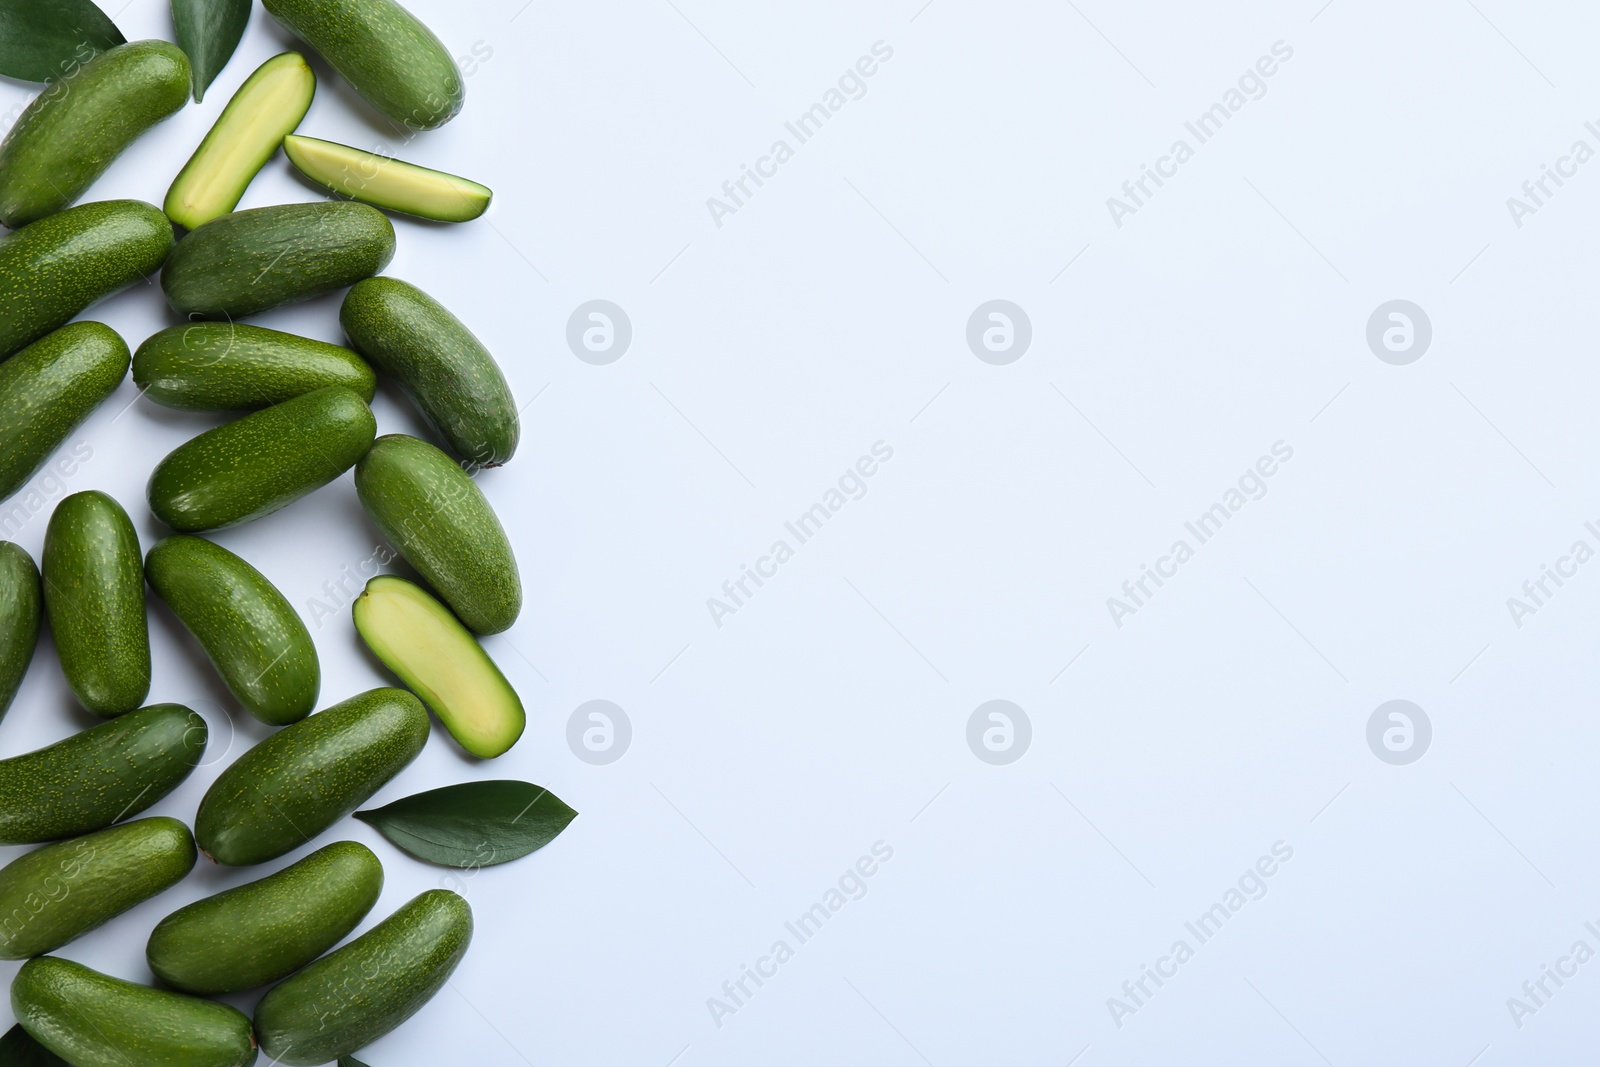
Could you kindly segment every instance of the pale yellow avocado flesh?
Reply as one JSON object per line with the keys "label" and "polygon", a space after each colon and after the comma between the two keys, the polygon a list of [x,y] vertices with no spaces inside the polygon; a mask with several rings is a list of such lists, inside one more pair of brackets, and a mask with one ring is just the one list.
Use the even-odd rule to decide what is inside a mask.
{"label": "pale yellow avocado flesh", "polygon": [[458,743],[471,754],[489,759],[507,751],[522,734],[526,722],[524,708],[516,692],[473,635],[456,619],[449,609],[416,584],[397,577],[384,575],[373,578],[353,606],[355,626],[373,653],[429,706]]}
{"label": "pale yellow avocado flesh", "polygon": [[487,208],[493,195],[490,189],[468,179],[333,142],[293,134],[284,138],[285,154],[309,179],[335,192],[370,205],[436,221],[463,222],[480,217]]}
{"label": "pale yellow avocado flesh", "polygon": [[269,59],[243,83],[171,186],[163,210],[175,222],[192,229],[232,211],[253,179],[275,152],[285,137],[296,129],[310,107],[316,84],[315,74],[300,54],[289,51]]}

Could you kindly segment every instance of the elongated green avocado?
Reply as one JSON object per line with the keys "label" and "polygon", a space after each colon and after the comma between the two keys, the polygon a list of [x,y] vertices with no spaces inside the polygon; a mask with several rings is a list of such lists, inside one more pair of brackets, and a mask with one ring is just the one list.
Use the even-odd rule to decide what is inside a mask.
{"label": "elongated green avocado", "polygon": [[197,994],[222,994],[242,991],[282,979],[323,954],[354,929],[377,902],[383,883],[383,867],[371,850],[357,842],[333,842],[273,875],[190,904],[163,919],[150,936],[146,954],[152,972],[175,989]]}
{"label": "elongated green avocado", "polygon": [[469,948],[473,930],[472,911],[462,896],[437,888],[418,895],[377,926],[273,988],[257,1006],[254,1019],[257,1037],[266,1056],[293,1067],[313,1067],[359,1050],[395,1029],[422,1008],[448,980]]}
{"label": "elongated green avocado", "polygon": [[416,130],[432,129],[444,124],[462,109],[466,89],[458,67],[439,39],[419,20],[394,0],[264,0],[264,6],[281,24],[313,47],[376,109],[395,122]]}
{"label": "elongated green avocado", "polygon": [[246,866],[273,859],[305,844],[352,811],[414,760],[425,744],[430,730],[427,712],[413,695],[401,689],[381,688],[359,694],[280,731],[250,749],[219,776],[202,799],[194,826],[199,847],[216,862],[231,866]]}
{"label": "elongated green avocado", "polygon": [[40,1044],[75,1067],[250,1067],[258,1056],[248,1017],[227,1005],[124,981],[57,957],[44,956],[22,965],[11,985],[11,1005],[18,1022]]}
{"label": "elongated green avocado", "polygon": [[128,347],[112,329],[96,321],[71,323],[35,342],[0,365],[0,501],[12,495],[40,470],[63,441],[114,391],[126,375],[129,362]]}
{"label": "elongated green avocado", "polygon": [[492,190],[466,178],[334,142],[292,134],[282,140],[286,156],[306,177],[331,191],[380,208],[440,222],[465,222],[478,218],[487,210],[492,198]]}
{"label": "elongated green avocado", "polygon": [[177,224],[192,229],[232,211],[253,179],[278,148],[284,137],[296,129],[311,105],[317,78],[302,55],[290,51],[268,59],[242,84],[169,189],[164,206],[165,213]]}
{"label": "elongated green avocado", "polygon": [[85,204],[48,217],[0,239],[0,360],[65,324],[94,303],[149,276],[160,268],[174,244],[171,224],[157,208],[138,200],[116,200]]}
{"label": "elongated green avocado", "polygon": [[200,226],[176,245],[162,270],[161,284],[171,306],[181,314],[194,318],[238,318],[340,289],[380,272],[394,256],[395,234],[391,221],[378,209],[351,202],[320,202],[263,207],[226,214]]}
{"label": "elongated green avocado", "polygon": [[15,859],[0,872],[0,959],[16,960],[51,952],[181,881],[193,869],[198,856],[188,827],[173,818],[157,817],[125,823],[77,839],[44,846]]}
{"label": "elongated green avocado", "polygon": [[184,52],[166,41],[148,40],[117,46],[86,61],[73,76],[51,84],[26,108],[0,146],[0,223],[12,228],[21,227],[72,205],[124,150],[151,127],[181,109],[189,101],[190,67]]}
{"label": "elongated green avocado", "polygon": [[29,667],[36,647],[42,613],[42,596],[39,571],[25,549],[11,542],[0,541],[0,718],[6,713]]}
{"label": "elongated green avocado", "polygon": [[382,574],[370,580],[352,607],[356,628],[372,652],[433,710],[455,740],[470,753],[481,758],[495,758],[516,744],[526,725],[525,711],[517,692],[470,632],[444,606],[411,581]]}
{"label": "elongated green avocado", "polygon": [[315,647],[303,622],[283,595],[255,568],[232,552],[202,538],[176,534],[158,543],[147,553],[146,570],[150,585],[200,644],[232,694],[252,714],[267,724],[283,725],[304,719],[314,708],[320,687],[320,667]]}
{"label": "elongated green avocado", "polygon": [[339,317],[351,344],[382,373],[396,380],[457,458],[475,468],[499,466],[509,460],[516,450],[520,429],[517,406],[501,370],[487,349],[453,314],[415,286],[392,277],[376,277],[359,282],[346,294]]}
{"label": "elongated green avocado", "polygon": [[503,527],[477,485],[442,451],[413,437],[395,434],[378,438],[356,467],[355,480],[359,498],[368,515],[407,561],[420,572],[467,627],[480,635],[500,632],[510,627],[520,612],[522,592],[515,558]]}
{"label": "elongated green avocado", "polygon": [[204,754],[208,736],[205,721],[190,709],[176,704],[157,704],[135,711],[33,752],[0,761],[0,845],[37,843],[88,833],[138,814],[167,795],[190,774]]}
{"label": "elongated green avocado", "polygon": [[165,523],[178,531],[199,531],[228,527],[266,516],[339,477],[362,457],[374,440],[376,425],[372,411],[358,395],[343,388],[327,387],[303,394],[206,432],[180,446],[159,463],[149,479],[147,494],[152,512]]}
{"label": "elongated green avocado", "polygon": [[190,411],[248,411],[267,407],[321,388],[332,386],[347,388],[370,404],[375,392],[376,374],[357,353],[341,346],[257,326],[226,322],[200,322],[166,328],[145,340],[133,355],[132,375],[143,396],[165,406]]}
{"label": "elongated green avocado", "polygon": [[56,507],[47,529],[42,560],[44,602],[63,671],[79,702],[89,711],[109,717],[137,709],[148,695],[151,678],[151,659],[145,605],[145,586],[139,538],[127,514],[115,500],[101,491],[88,491],[67,496]]}

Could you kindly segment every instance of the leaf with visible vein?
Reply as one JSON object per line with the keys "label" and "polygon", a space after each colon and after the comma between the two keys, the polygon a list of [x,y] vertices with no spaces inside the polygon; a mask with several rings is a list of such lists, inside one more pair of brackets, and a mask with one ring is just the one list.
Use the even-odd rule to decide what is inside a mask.
{"label": "leaf with visible vein", "polygon": [[178,43],[191,60],[194,100],[200,103],[207,88],[228,62],[242,37],[251,12],[251,0],[171,0],[173,19]]}
{"label": "leaf with visible vein", "polygon": [[377,809],[355,812],[355,817],[373,826],[396,846],[415,857],[429,862],[466,869],[496,865],[528,855],[557,837],[578,813],[544,788],[526,782],[499,780],[461,784],[423,792]]}
{"label": "leaf with visible vein", "polygon": [[125,38],[112,21],[90,0],[0,0],[0,75],[27,81],[44,82],[67,76],[95,54],[125,43]]}

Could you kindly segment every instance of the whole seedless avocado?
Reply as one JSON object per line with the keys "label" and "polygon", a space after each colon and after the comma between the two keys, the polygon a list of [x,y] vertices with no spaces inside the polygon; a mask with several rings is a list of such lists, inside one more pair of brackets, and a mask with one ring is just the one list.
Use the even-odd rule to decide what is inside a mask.
{"label": "whole seedless avocado", "polygon": [[0,360],[62,326],[97,301],[151,275],[161,267],[174,244],[172,226],[161,210],[139,200],[113,200],[86,204],[49,216],[0,239]]}
{"label": "whole seedless avocado", "polygon": [[394,0],[264,0],[264,6],[279,22],[318,51],[368,102],[390,119],[413,130],[433,129],[450,120],[463,106],[465,89],[459,68],[438,38],[419,20]]}
{"label": "whole seedless avocado", "polygon": [[232,526],[265,516],[339,477],[360,459],[374,440],[376,424],[369,406],[356,394],[340,387],[326,387],[285,401],[199,435],[173,451],[157,465],[149,481],[147,495],[152,512],[166,524],[179,531],[200,531]]}
{"label": "whole seedless avocado", "polygon": [[195,411],[246,411],[268,407],[322,387],[337,386],[348,389],[370,403],[375,393],[376,374],[355,352],[337,345],[253,325],[227,322],[199,322],[170,327],[147,338],[133,354],[132,375],[143,396],[167,407]]}
{"label": "whole seedless avocado", "polygon": [[258,1057],[249,1018],[227,1005],[124,981],[57,957],[46,956],[28,961],[18,972],[11,986],[11,1006],[20,1025],[40,1044],[75,1067],[250,1067]]}
{"label": "whole seedless avocado", "polygon": [[71,433],[116,389],[127,373],[130,358],[126,344],[112,329],[98,322],[76,322],[63,327],[37,341],[0,364],[0,501],[12,495],[32,477]]}
{"label": "whole seedless avocado", "polygon": [[414,760],[426,743],[430,727],[428,714],[416,697],[402,689],[382,688],[359,694],[280,731],[251,748],[216,779],[203,798],[194,823],[198,846],[215,861],[230,866],[246,866],[271,860],[306,843],[352,811]]}
{"label": "whole seedless avocado", "polygon": [[0,718],[7,711],[29,667],[37,642],[42,612],[42,596],[39,571],[26,551],[12,542],[0,542]]}
{"label": "whole seedless avocado", "polygon": [[474,467],[493,467],[507,462],[515,452],[520,431],[517,405],[502,372],[487,349],[458,318],[417,287],[393,277],[376,277],[359,282],[346,294],[339,317],[351,344],[381,372],[396,380],[457,457]]}
{"label": "whole seedless avocado", "polygon": [[234,697],[257,718],[274,726],[300,721],[313,710],[320,687],[320,665],[311,637],[290,603],[259,571],[237,555],[203,538],[180,535],[162,540],[150,550],[145,563],[149,584],[199,642]]}
{"label": "whole seedless avocado", "polygon": [[337,290],[378,273],[389,263],[395,251],[395,232],[388,218],[375,208],[353,202],[320,202],[272,206],[233,212],[203,224],[178,243],[162,271],[161,283],[172,309],[193,318],[234,319]]}
{"label": "whole seedless avocado", "polygon": [[118,503],[103,492],[89,491],[69,495],[56,507],[46,531],[42,567],[45,606],[64,674],[80,703],[90,712],[113,717],[138,708],[148,694],[151,678],[151,660],[145,605],[145,584],[139,540],[130,519]]}
{"label": "whole seedless avocado", "polygon": [[472,911],[462,896],[439,888],[421,893],[371,930],[274,987],[258,1004],[253,1023],[265,1055],[293,1067],[312,1067],[358,1051],[402,1024],[428,1002],[454,972],[469,946],[473,930]]}
{"label": "whole seedless avocado", "polygon": [[136,815],[166,796],[191,773],[204,754],[208,736],[205,721],[190,709],[176,704],[155,704],[31,752],[0,761],[0,844],[29,844],[80,835]]}
{"label": "whole seedless avocado", "polygon": [[24,959],[56,949],[181,881],[193,868],[198,856],[188,827],[173,818],[158,817],[131,822],[72,840],[45,846],[17,858],[0,871],[0,959]]}
{"label": "whole seedless avocado", "polygon": [[520,611],[522,592],[516,561],[504,529],[477,485],[443,451],[415,438],[399,434],[380,437],[356,467],[356,488],[364,509],[404,558],[417,569],[468,628],[479,634],[499,633],[512,625]]}
{"label": "whole seedless avocado", "polygon": [[273,875],[192,903],[162,920],[148,939],[147,958],[152,972],[172,987],[195,994],[222,994],[242,991],[282,979],[326,952],[353,930],[377,902],[383,883],[383,869],[377,857],[365,845],[345,840],[330,844]]}
{"label": "whole seedless avocado", "polygon": [[91,58],[70,76],[48,86],[25,110],[0,146],[0,223],[15,229],[71,206],[132,142],[154,125],[182,108],[189,98],[190,66],[183,51],[166,41],[150,40],[121,45]]}

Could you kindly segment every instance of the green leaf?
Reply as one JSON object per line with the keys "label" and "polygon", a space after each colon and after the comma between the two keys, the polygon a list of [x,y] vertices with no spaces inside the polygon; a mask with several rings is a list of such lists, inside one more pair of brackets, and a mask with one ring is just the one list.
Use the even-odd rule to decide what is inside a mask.
{"label": "green leaf", "polygon": [[0,0],[0,75],[27,81],[46,82],[74,73],[78,65],[100,52],[125,43],[125,38],[110,19],[90,0]]}
{"label": "green leaf", "polygon": [[526,782],[499,780],[453,785],[411,796],[378,809],[357,812],[354,817],[371,825],[402,850],[424,861],[467,869],[494,865],[520,858],[544,846],[562,832],[578,813],[544,788]]}
{"label": "green leaf", "polygon": [[242,37],[251,12],[251,0],[171,0],[173,19],[178,43],[190,59],[195,102],[201,102],[207,88],[228,62]]}
{"label": "green leaf", "polygon": [[19,1025],[14,1025],[0,1040],[0,1064],[4,1067],[70,1067],[67,1063],[39,1044]]}
{"label": "green leaf", "polygon": [[351,1056],[347,1056],[338,1058],[337,1067],[367,1067],[367,1065]]}

